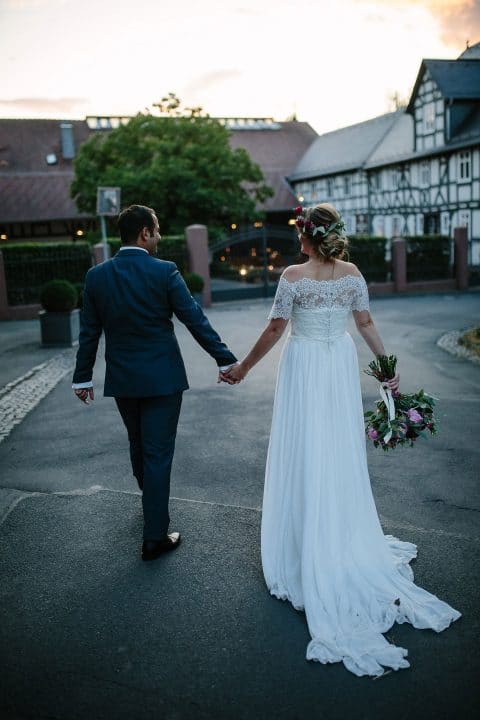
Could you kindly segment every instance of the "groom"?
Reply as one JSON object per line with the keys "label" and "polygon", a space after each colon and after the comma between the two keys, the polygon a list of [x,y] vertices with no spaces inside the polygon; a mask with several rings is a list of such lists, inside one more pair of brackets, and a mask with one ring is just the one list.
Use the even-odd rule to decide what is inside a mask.
{"label": "groom", "polygon": [[86,403],[94,399],[92,376],[100,334],[104,331],[106,368],[104,395],[114,397],[128,434],[133,473],[141,489],[144,520],[142,560],[152,560],[179,545],[179,532],[168,533],[170,477],[177,428],[183,393],[188,387],[185,369],[172,322],[172,313],[185,324],[195,339],[215,360],[220,369],[219,379],[231,383],[222,373],[237,360],[211,326],[203,312],[191,295],[175,264],[154,257],[160,237],[158,220],[153,209],[140,205],[131,205],[119,215],[118,224],[122,245],[115,258],[90,269],[86,274],[78,351],[72,386],[77,397]]}

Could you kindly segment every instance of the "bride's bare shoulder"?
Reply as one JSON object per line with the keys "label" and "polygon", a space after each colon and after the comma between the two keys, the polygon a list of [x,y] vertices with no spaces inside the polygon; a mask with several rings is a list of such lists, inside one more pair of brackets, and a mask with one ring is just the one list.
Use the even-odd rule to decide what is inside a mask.
{"label": "bride's bare shoulder", "polygon": [[287,267],[282,274],[282,278],[290,282],[294,282],[299,279],[301,279],[304,275],[304,267],[303,263],[298,265],[292,265]]}
{"label": "bride's bare shoulder", "polygon": [[357,266],[353,263],[341,260],[336,260],[338,271],[340,276],[347,275],[351,275],[360,276],[361,273]]}

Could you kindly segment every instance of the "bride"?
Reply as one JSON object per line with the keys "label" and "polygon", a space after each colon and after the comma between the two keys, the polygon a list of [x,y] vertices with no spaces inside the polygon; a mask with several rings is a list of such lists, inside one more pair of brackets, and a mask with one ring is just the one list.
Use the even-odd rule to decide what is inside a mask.
{"label": "bride", "polygon": [[[298,611],[304,609],[311,637],[306,654],[307,659],[327,663],[341,662],[355,675],[381,676],[385,667],[396,669],[409,667],[406,649],[390,644],[382,635],[395,623],[410,622],[415,628],[442,631],[461,614],[432,594],[415,585],[409,563],[416,555],[416,545],[383,533],[372,494],[368,472],[358,362],[354,343],[345,326],[352,310],[358,331],[376,356],[386,353],[370,313],[366,282],[356,266],[342,260],[348,243],[340,215],[332,205],[324,203],[305,210],[297,208],[301,250],[309,259],[305,264],[289,266],[280,278],[268,325],[246,357],[223,376],[227,382],[239,382],[279,339],[290,320],[291,328],[279,365],[266,470],[261,531],[261,554],[265,580],[271,594],[282,600],[289,600]],[[399,387],[398,375],[387,384],[393,391]]]}

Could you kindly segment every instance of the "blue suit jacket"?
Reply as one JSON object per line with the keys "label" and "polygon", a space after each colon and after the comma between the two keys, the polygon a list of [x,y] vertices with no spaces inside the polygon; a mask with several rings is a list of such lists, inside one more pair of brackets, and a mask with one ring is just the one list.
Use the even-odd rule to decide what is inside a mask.
{"label": "blue suit jacket", "polygon": [[174,263],[154,258],[141,250],[132,248],[120,250],[113,259],[90,269],[86,275],[79,344],[73,382],[79,383],[91,381],[100,334],[104,331],[106,368],[104,395],[118,397],[148,397],[173,394],[188,389],[188,383],[184,365],[172,322],[173,313],[185,324],[195,339],[216,361],[219,366],[232,364],[237,360],[211,326],[199,305],[194,300]]}

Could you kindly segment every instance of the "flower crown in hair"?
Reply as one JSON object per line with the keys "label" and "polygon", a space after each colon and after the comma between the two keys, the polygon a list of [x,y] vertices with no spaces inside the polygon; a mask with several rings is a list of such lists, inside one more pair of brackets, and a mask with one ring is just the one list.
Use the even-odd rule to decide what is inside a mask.
{"label": "flower crown in hair", "polygon": [[310,234],[313,238],[318,234],[325,238],[330,232],[337,231],[341,234],[345,229],[345,225],[343,219],[340,217],[338,221],[334,221],[329,227],[323,225],[317,226],[310,220],[305,220],[304,214],[305,210],[301,205],[293,209],[296,217],[295,223],[297,227],[301,232]]}

